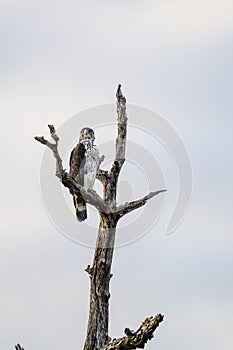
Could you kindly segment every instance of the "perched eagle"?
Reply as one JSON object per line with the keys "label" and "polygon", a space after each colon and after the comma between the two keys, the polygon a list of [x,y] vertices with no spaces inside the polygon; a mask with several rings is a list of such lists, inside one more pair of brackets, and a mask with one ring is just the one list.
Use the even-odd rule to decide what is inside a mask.
{"label": "perched eagle", "polygon": [[[76,146],[72,151],[70,157],[70,173],[75,180],[82,186],[86,189],[91,189],[93,186],[95,181],[96,175],[100,162],[99,152],[94,144],[95,136],[94,132],[91,128],[85,127],[80,132],[79,142]],[[87,217],[87,212],[86,203],[80,192],[76,194],[71,191],[73,198],[74,205],[76,209],[76,214],[77,218],[80,222],[84,221]]]}

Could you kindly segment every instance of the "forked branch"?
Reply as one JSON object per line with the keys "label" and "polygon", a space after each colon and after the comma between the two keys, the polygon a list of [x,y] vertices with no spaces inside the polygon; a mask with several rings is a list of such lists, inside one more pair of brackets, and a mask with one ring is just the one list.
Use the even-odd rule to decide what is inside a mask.
{"label": "forked branch", "polygon": [[[132,211],[145,205],[147,201],[160,193],[167,191],[161,190],[150,193],[140,199],[117,206],[116,201],[117,186],[121,169],[125,161],[127,128],[126,99],[123,95],[121,89],[121,85],[118,85],[116,94],[117,102],[117,132],[114,161],[109,171],[102,170],[98,170],[96,178],[102,182],[104,191],[103,199],[93,190],[86,190],[72,178],[72,176],[63,169],[62,160],[58,151],[58,143],[59,139],[53,125],[49,125],[50,134],[54,143],[50,142],[43,137],[34,137],[37,141],[45,145],[51,149],[56,160],[56,174],[64,186],[69,188],[74,193],[81,193],[86,202],[96,207],[100,214],[100,223],[95,252],[92,266],[88,265],[86,270],[91,277],[90,296],[90,306],[86,340],[84,346],[84,350],[127,350],[139,348],[144,348],[146,342],[152,338],[154,332],[164,318],[161,314],[145,319],[139,328],[135,331],[125,328],[125,335],[121,338],[109,341],[108,330],[109,308],[109,300],[110,296],[109,287],[109,283],[112,276],[111,272],[111,268],[114,249],[115,235],[118,220]],[[23,350],[19,344],[17,350]]]}
{"label": "forked branch", "polygon": [[[55,143],[50,142],[42,136],[40,137],[36,136],[35,138],[37,141],[50,148],[55,158],[56,162],[56,175],[61,181],[64,186],[70,189],[75,193],[80,191],[83,197],[88,204],[95,206],[97,210],[106,213],[110,213],[117,212],[118,218],[122,218],[125,215],[136,209],[137,209],[146,204],[147,200],[151,199],[153,197],[158,194],[167,191],[165,190],[161,190],[154,192],[150,193],[141,199],[126,203],[116,208],[111,201],[107,203],[99,196],[95,190],[87,190],[75,181],[70,174],[63,169],[62,160],[59,154],[58,148],[58,144],[59,138],[53,125],[48,125],[50,132],[50,134]],[[109,175],[106,170],[99,170],[98,175],[99,180],[106,183],[113,177],[115,178],[116,182],[114,181],[116,185],[122,164],[116,161],[117,157],[117,151],[116,152],[116,157]],[[125,121],[124,116],[120,115],[120,119]],[[121,153],[122,155],[125,154],[125,146]],[[126,98],[121,97],[124,103],[125,99]],[[114,189],[114,185],[109,188]],[[121,129],[119,125],[118,124],[118,129]],[[116,144],[118,143],[119,139],[117,139]],[[120,154],[119,150],[118,154]]]}

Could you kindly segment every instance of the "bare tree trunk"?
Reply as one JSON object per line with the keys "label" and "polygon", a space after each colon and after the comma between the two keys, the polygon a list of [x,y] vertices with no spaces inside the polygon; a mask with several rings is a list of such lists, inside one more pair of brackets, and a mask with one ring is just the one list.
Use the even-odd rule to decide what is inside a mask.
{"label": "bare tree trunk", "polygon": [[84,350],[98,350],[103,348],[109,341],[108,329],[109,313],[109,301],[110,295],[109,288],[109,284],[111,276],[111,267],[113,255],[115,239],[116,227],[120,215],[116,212],[116,193],[118,180],[121,168],[125,160],[126,139],[127,129],[126,100],[121,91],[121,86],[119,85],[116,93],[117,101],[118,125],[116,143],[115,159],[110,170],[106,175],[103,185],[103,193],[104,200],[111,207],[113,212],[108,214],[100,211],[100,222],[94,257],[93,264],[88,270],[91,280],[89,318],[87,330],[87,335],[84,347]]}
{"label": "bare tree trunk", "polygon": [[[59,139],[53,125],[48,125],[49,127],[51,136],[55,143],[51,143],[43,137],[34,137],[37,141],[45,145],[51,149],[56,160],[56,175],[64,186],[69,188],[72,193],[81,193],[86,202],[94,206],[99,211],[100,219],[99,228],[94,257],[92,266],[88,265],[86,269],[90,277],[90,305],[86,339],[84,346],[84,350],[111,350],[115,349],[124,350],[128,350],[138,348],[144,348],[145,343],[153,337],[153,333],[163,319],[163,316],[159,314],[154,317],[150,317],[145,319],[137,331],[133,331],[125,327],[125,335],[121,338],[111,340],[108,334],[109,312],[109,300],[110,296],[109,287],[110,280],[112,276],[111,271],[111,266],[113,257],[116,229],[118,220],[128,213],[145,205],[147,201],[165,190],[161,190],[152,192],[140,199],[118,206],[117,207],[116,198],[117,185],[121,169],[125,161],[127,127],[126,100],[121,91],[121,86],[119,85],[116,93],[117,101],[117,132],[115,153],[115,157],[110,171],[102,170],[98,171],[97,178],[103,185],[103,199],[93,190],[87,191],[74,180],[63,168],[62,162],[58,150],[58,143]],[[22,350],[18,344],[16,350]]]}
{"label": "bare tree trunk", "polygon": [[91,285],[90,290],[90,300],[89,319],[88,323],[86,341],[85,340],[84,350],[102,349],[110,340],[108,334],[109,312],[109,300],[110,296],[109,287],[109,283],[112,276],[111,273],[111,267],[113,255],[117,220],[114,214],[106,214],[100,213],[100,220],[99,229],[93,263],[92,267],[88,267],[87,270],[90,276]]}

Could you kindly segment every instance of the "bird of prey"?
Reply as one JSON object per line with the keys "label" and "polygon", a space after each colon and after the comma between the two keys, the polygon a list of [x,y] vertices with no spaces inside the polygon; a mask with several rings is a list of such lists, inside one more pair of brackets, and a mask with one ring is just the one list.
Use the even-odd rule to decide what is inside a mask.
{"label": "bird of prey", "polygon": [[[94,132],[90,127],[86,127],[81,130],[78,144],[76,146],[72,151],[70,157],[70,173],[73,178],[82,186],[87,190],[93,187],[100,162],[99,152],[94,144],[95,136]],[[71,194],[73,195],[73,202],[76,209],[76,214],[78,221],[83,222],[87,217],[87,212],[86,203],[80,192],[78,193],[73,193],[71,190]]]}

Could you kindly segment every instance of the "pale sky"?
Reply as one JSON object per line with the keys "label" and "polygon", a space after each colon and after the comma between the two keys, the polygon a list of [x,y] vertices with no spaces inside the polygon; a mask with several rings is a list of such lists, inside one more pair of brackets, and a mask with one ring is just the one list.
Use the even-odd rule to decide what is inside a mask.
{"label": "pale sky", "polygon": [[[77,113],[93,106],[114,102],[117,84],[121,82],[128,102],[161,113],[180,135],[189,153],[193,169],[193,194],[189,212],[180,226],[172,235],[165,235],[162,224],[133,244],[115,250],[110,305],[110,336],[121,337],[125,326],[135,330],[147,316],[162,313],[165,319],[146,348],[164,350],[170,348],[177,350],[229,350],[232,346],[233,288],[232,180],[233,176],[232,155],[232,115],[233,1],[186,1],[182,0],[154,1],[66,1],[0,0],[0,44],[1,136],[0,141],[2,150],[0,274],[1,278],[0,301],[0,349],[14,349],[15,343],[20,342],[26,350],[81,349],[85,338],[89,293],[89,281],[84,269],[92,260],[93,250],[74,243],[60,234],[47,215],[41,198],[40,179],[41,162],[44,148],[33,140],[34,135],[47,135],[46,124],[51,123],[59,127]],[[48,174],[49,181],[57,181],[54,175]]]}

